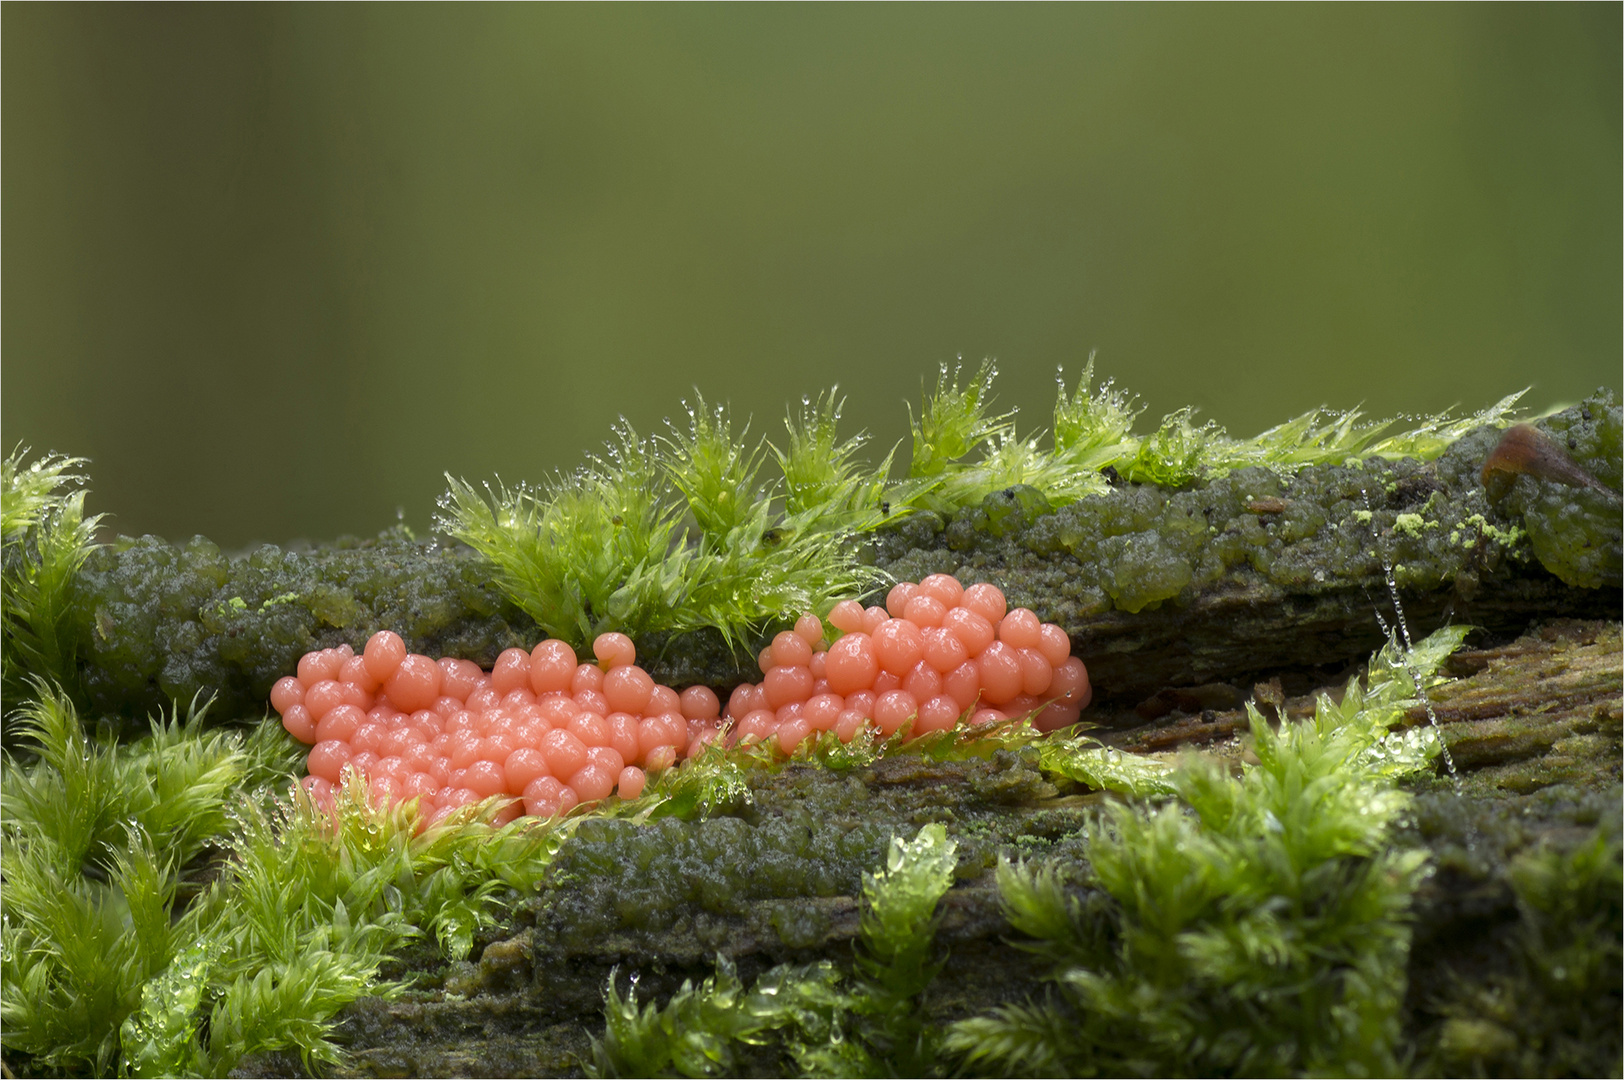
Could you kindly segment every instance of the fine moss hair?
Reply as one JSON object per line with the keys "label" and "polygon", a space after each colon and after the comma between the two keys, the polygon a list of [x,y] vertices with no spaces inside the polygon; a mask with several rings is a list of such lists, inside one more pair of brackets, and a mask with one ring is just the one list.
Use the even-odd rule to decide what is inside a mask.
{"label": "fine moss hair", "polygon": [[3,1040],[8,1052],[30,1055],[39,1066],[64,1072],[101,1075],[122,1067],[120,1027],[140,1001],[144,990],[199,933],[195,920],[176,919],[183,871],[228,829],[227,804],[245,789],[292,768],[285,737],[267,726],[246,739],[240,732],[202,731],[203,710],[153,720],[151,735],[126,747],[86,737],[72,704],[53,687],[36,683],[36,696],[20,709],[17,725],[30,762],[6,756],[0,776],[0,869],[5,881]]}
{"label": "fine moss hair", "polygon": [[86,460],[52,453],[26,463],[27,449],[20,447],[0,462],[0,673],[0,690],[8,709],[31,696],[26,682],[31,678],[47,678],[67,687],[75,684],[78,644],[84,628],[70,602],[70,585],[93,548],[100,515],[84,515],[84,477],[76,471]]}
{"label": "fine moss hair", "polygon": [[623,424],[603,457],[541,486],[487,486],[484,495],[451,476],[438,527],[487,558],[502,588],[546,633],[581,647],[611,628],[637,636],[710,627],[735,646],[753,629],[812,610],[826,610],[840,597],[865,594],[883,580],[872,567],[861,565],[848,537],[874,507],[852,505],[866,501],[872,484],[854,471],[853,445],[832,442],[833,406],[790,424],[789,450],[775,455],[789,481],[787,510],[782,485],[761,478],[768,448],[734,439],[727,411],[699,400],[685,428],[673,426],[665,437],[647,441]]}
{"label": "fine moss hair", "polygon": [[[1177,410],[1145,437],[1129,434],[1137,412],[1131,397],[1107,384],[1094,390],[1091,358],[1071,392],[1060,382],[1051,441],[1017,434],[1014,412],[992,412],[995,365],[986,361],[969,377],[945,364],[911,424],[913,453],[906,478],[889,479],[895,449],[876,467],[858,459],[865,437],[839,438],[840,400],[834,390],[803,400],[801,411],[788,417],[785,449],[738,433],[724,406],[686,405],[689,421],[648,440],[622,422],[602,457],[540,485],[488,483],[483,490],[450,475],[437,527],[481,553],[506,595],[547,633],[582,647],[606,629],[638,636],[712,628],[735,647],[769,625],[784,623],[806,610],[825,612],[841,597],[866,594],[889,580],[865,561],[861,536],[918,510],[946,513],[982,504],[993,493],[1029,490],[1046,511],[1111,491],[1109,476],[1176,489],[1255,465],[1284,476],[1307,466],[1378,457],[1436,457],[1454,438],[1475,427],[1506,422],[1520,393],[1466,418],[1432,415],[1405,433],[1380,438],[1394,423],[1362,423],[1358,409],[1334,414],[1318,408],[1248,440],[1231,439],[1215,424],[1195,425],[1192,409]],[[762,477],[770,458],[780,476]]]}
{"label": "fine moss hair", "polygon": [[1505,425],[1524,391],[1509,395],[1490,407],[1462,418],[1443,413],[1421,418],[1405,432],[1388,434],[1398,421],[1366,421],[1358,408],[1339,412],[1318,407],[1249,439],[1234,439],[1213,421],[1197,426],[1192,407],[1171,412],[1146,436],[1133,436],[1130,429],[1141,412],[1133,396],[1107,383],[1094,389],[1092,355],[1069,394],[1061,372],[1048,448],[1040,433],[1022,438],[1017,432],[1015,411],[991,414],[996,366],[985,361],[961,387],[962,368],[942,365],[933,391],[912,423],[914,453],[909,475],[912,482],[892,502],[947,512],[977,505],[995,491],[1022,485],[1036,489],[1052,507],[1064,506],[1086,496],[1107,493],[1111,472],[1122,480],[1177,489],[1259,465],[1284,476],[1313,465],[1340,465],[1370,457],[1435,459],[1457,437],[1484,424]]}
{"label": "fine moss hair", "polygon": [[1398,1070],[1399,1012],[1405,993],[1411,899],[1424,874],[1424,852],[1391,848],[1386,835],[1410,800],[1394,781],[1428,768],[1442,743],[1432,728],[1394,729],[1419,691],[1411,672],[1427,680],[1465,637],[1466,627],[1436,631],[1408,655],[1391,644],[1373,660],[1364,681],[1350,680],[1339,704],[1322,695],[1313,719],[1274,728],[1250,705],[1252,763],[1237,777],[1210,760],[1191,758],[1168,776],[1172,797],[1110,804],[1090,837],[1087,878],[1073,885],[1043,865],[1001,860],[997,877],[1007,916],[1032,952],[1052,960],[1052,993],[954,1024],[944,1044],[971,1071],[1024,1075],[1282,1075],[1326,1072],[1394,1075]]}

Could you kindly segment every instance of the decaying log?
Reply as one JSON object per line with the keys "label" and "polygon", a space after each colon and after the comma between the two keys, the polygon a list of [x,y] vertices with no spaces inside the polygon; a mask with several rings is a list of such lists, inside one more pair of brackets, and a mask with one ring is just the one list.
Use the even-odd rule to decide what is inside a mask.
{"label": "decaying log", "polygon": [[[1502,433],[1486,427],[1461,438],[1437,459],[1307,467],[1292,475],[1251,467],[1176,491],[1134,484],[1056,509],[1031,489],[1008,489],[950,517],[920,511],[875,534],[870,554],[878,567],[901,581],[940,571],[1000,585],[1012,601],[1065,628],[1089,668],[1101,709],[1091,720],[1114,725],[1137,722],[1119,714],[1167,690],[1225,683],[1246,693],[1254,682],[1281,676],[1288,690],[1320,682],[1368,656],[1383,641],[1376,612],[1389,609],[1388,567],[1418,633],[1450,621],[1471,623],[1501,638],[1542,617],[1619,617],[1619,504],[1599,491],[1523,476],[1507,492],[1485,488],[1481,468]],[[490,666],[504,647],[530,647],[541,636],[533,622],[497,590],[468,549],[393,536],[312,550],[261,549],[233,560],[202,538],[177,546],[152,537],[120,542],[91,556],[77,582],[75,604],[85,628],[77,689],[93,711],[142,723],[152,711],[200,693],[216,695],[216,717],[262,716],[270,686],[311,649],[361,643],[380,628],[400,632],[413,651],[463,657]],[[656,680],[677,687],[703,683],[723,691],[759,676],[752,658],[765,638],[733,652],[713,630],[639,640],[639,657]],[[1579,407],[1540,423],[1567,434],[1581,465],[1615,484],[1619,408]]]}
{"label": "decaying log", "polygon": [[[1458,773],[1420,781],[1414,818],[1394,842],[1429,849],[1439,870],[1418,895],[1407,1028],[1418,1041],[1443,1021],[1435,1003],[1458,975],[1501,971],[1512,961],[1491,935],[1519,918],[1508,869],[1521,852],[1577,844],[1619,813],[1621,697],[1618,407],[1609,403],[1541,421],[1541,431],[1568,448],[1591,484],[1483,469],[1502,433],[1481,428],[1431,462],[1377,460],[1284,473],[1248,468],[1177,491],[1133,485],[1056,509],[1031,489],[1008,489],[951,516],[917,512],[876,534],[871,557],[900,581],[939,571],[1000,584],[1012,601],[1065,628],[1090,670],[1097,701],[1083,717],[1102,741],[1136,753],[1244,755],[1248,700],[1273,722],[1308,715],[1318,694],[1338,694],[1382,640],[1395,591],[1417,637],[1449,621],[1480,628],[1431,699]],[[753,801],[702,822],[583,822],[534,896],[479,942],[473,961],[446,967],[426,953],[400,966],[416,987],[397,1001],[363,1000],[345,1013],[341,1029],[354,1075],[551,1075],[580,1068],[612,972],[636,976],[645,1001],[709,973],[718,951],[732,958],[746,980],[775,963],[825,958],[849,963],[859,922],[861,874],[878,864],[891,834],[944,820],[959,844],[958,882],[943,901],[940,940],[950,955],[922,1007],[938,1023],[1025,998],[1040,989],[1045,964],[1012,946],[992,875],[998,857],[1040,845],[1049,856],[1086,860],[1086,826],[1103,796],[1041,774],[1031,750],[1001,750],[989,759],[940,764],[906,753],[844,772],[799,764],[751,775]],[[503,647],[534,644],[536,627],[493,588],[468,550],[392,539],[311,551],[263,550],[233,561],[202,540],[181,549],[147,537],[94,555],[76,587],[87,630],[78,690],[95,710],[138,718],[165,701],[213,690],[225,717],[259,717],[269,688],[304,652],[395,628],[414,650],[491,662]],[[752,665],[706,633],[638,642],[650,674],[666,684],[727,687],[757,676]],[[249,1076],[298,1072],[298,1061],[277,1054],[244,1063]]]}
{"label": "decaying log", "polygon": [[[1621,700],[1620,624],[1555,618],[1507,642],[1457,653],[1449,669],[1457,678],[1430,695],[1461,777],[1459,790],[1443,772],[1418,784],[1418,813],[1397,842],[1427,846],[1440,868],[1417,896],[1407,1025],[1420,1038],[1441,1020],[1428,1009],[1461,978],[1502,970],[1518,913],[1507,870],[1518,854],[1546,845],[1573,846],[1589,836],[1597,815],[1619,815]],[[349,1043],[352,1075],[553,1075],[578,1069],[601,1022],[602,989],[613,972],[638,975],[640,996],[659,1000],[683,980],[706,976],[717,951],[732,957],[746,979],[775,963],[825,957],[850,961],[860,903],[849,866],[842,886],[813,897],[745,897],[723,914],[689,902],[652,919],[647,911],[586,915],[592,902],[636,882],[635,872],[580,862],[614,878],[584,900],[593,883],[571,874],[550,886],[485,943],[477,961],[444,971],[402,1001],[365,1000],[347,1013],[341,1030]],[[1019,850],[1020,836],[1071,844],[1101,796],[1057,788],[1018,753],[1003,752],[990,761],[935,763],[908,756],[882,760],[852,776],[800,765],[754,779],[756,805],[737,819],[736,842],[757,841],[801,804],[816,811],[801,826],[833,834],[881,821],[912,829],[925,820],[948,820],[961,843],[958,882],[943,901],[940,937],[951,954],[923,1004],[932,1021],[948,1021],[1039,992],[1045,964],[1008,944],[1013,932],[1000,912],[991,868],[999,851]],[[1243,754],[1244,710],[1226,708],[1100,734],[1123,748],[1152,753]],[[1294,718],[1312,709],[1314,694],[1294,694],[1265,707]],[[249,1071],[268,1076],[297,1066],[287,1058],[259,1059]],[[745,860],[747,873],[762,874],[778,850],[763,840],[756,863]],[[861,842],[848,854],[853,867],[879,852]],[[681,873],[653,864],[642,875]],[[1418,708],[1409,721],[1430,722]]]}

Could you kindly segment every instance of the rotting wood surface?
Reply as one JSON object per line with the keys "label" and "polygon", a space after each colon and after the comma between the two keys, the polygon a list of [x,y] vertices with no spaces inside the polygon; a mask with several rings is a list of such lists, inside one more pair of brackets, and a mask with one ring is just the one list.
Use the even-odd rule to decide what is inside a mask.
{"label": "rotting wood surface", "polygon": [[[1445,673],[1457,677],[1428,694],[1454,761],[1475,791],[1525,793],[1558,782],[1593,784],[1619,779],[1621,644],[1618,623],[1555,618],[1502,645],[1460,650],[1445,664]],[[1223,743],[1248,729],[1245,708],[1199,710],[1190,715],[1175,709],[1158,722],[1098,734],[1103,742],[1132,752],[1151,753]],[[1254,686],[1254,698],[1267,716],[1299,719],[1311,715],[1318,693],[1340,696],[1342,681],[1286,698],[1276,680]],[[1408,713],[1411,724],[1430,723],[1425,707],[1416,704]]]}
{"label": "rotting wood surface", "polygon": [[[1507,867],[1515,855],[1543,844],[1570,845],[1585,835],[1546,794],[1566,791],[1617,803],[1624,687],[1618,622],[1553,619],[1509,641],[1455,654],[1448,671],[1458,678],[1433,690],[1431,701],[1461,774],[1460,792],[1442,775],[1417,785],[1432,822],[1402,840],[1427,846],[1444,868],[1417,895],[1407,1026],[1414,1032],[1436,1021],[1427,1004],[1462,976],[1494,969],[1495,934],[1504,939],[1518,916]],[[858,927],[859,899],[845,895],[810,899],[814,926],[786,943],[781,901],[752,901],[731,917],[687,918],[654,933],[622,925],[585,937],[550,921],[546,899],[523,909],[498,933],[482,941],[478,961],[448,970],[402,1001],[364,1000],[346,1012],[341,1030],[351,1053],[349,1076],[556,1075],[577,1072],[601,1019],[602,988],[611,971],[637,974],[643,999],[660,999],[686,978],[703,978],[718,950],[734,958],[746,980],[775,963],[826,956],[849,962]],[[1068,794],[1026,769],[993,778],[985,762],[935,763],[902,758],[879,761],[860,778],[866,788],[883,793],[885,812],[918,822],[943,815],[989,843],[961,843],[960,879],[943,902],[940,939],[950,950],[946,968],[927,993],[923,1006],[933,1021],[949,1021],[1038,992],[1045,965],[1008,944],[1012,931],[1000,913],[991,867],[1001,840],[1025,835],[1054,837],[1074,832],[1101,796]],[[1174,710],[1153,723],[1101,735],[1126,750],[1165,754],[1195,751],[1233,757],[1243,752],[1244,709],[1223,709],[1185,717]],[[1452,805],[1461,821],[1513,820],[1512,829],[1456,835],[1434,821]],[[1314,694],[1285,696],[1266,683],[1258,697],[1290,718],[1307,714]],[[773,787],[820,782],[793,767],[757,788],[762,802],[792,796]],[[245,1063],[244,1075],[284,1075],[298,1068],[295,1060],[277,1055]],[[1430,722],[1419,706],[1409,714],[1412,724]]]}
{"label": "rotting wood surface", "polygon": [[[1240,688],[1234,707],[1254,682],[1280,676],[1288,694],[1318,684],[1362,660],[1383,641],[1372,610],[1388,603],[1387,566],[1417,629],[1462,621],[1511,637],[1539,617],[1617,618],[1620,606],[1618,505],[1586,490],[1586,502],[1560,506],[1593,543],[1611,584],[1593,588],[1563,582],[1537,559],[1538,497],[1555,498],[1570,490],[1555,482],[1517,478],[1533,495],[1496,497],[1482,483],[1480,468],[1501,435],[1487,426],[1460,438],[1433,462],[1410,459],[1303,468],[1290,476],[1250,467],[1176,491],[1135,484],[1055,509],[1030,489],[1009,489],[947,516],[918,512],[874,534],[871,554],[880,569],[902,581],[939,571],[1000,586],[1012,601],[1063,627],[1089,670],[1102,708],[1093,721],[1167,691],[1224,683]],[[413,651],[466,658],[490,667],[503,648],[533,646],[541,634],[465,547],[389,537],[306,551],[265,547],[233,560],[202,538],[177,546],[154,537],[122,541],[91,556],[75,587],[75,605],[84,628],[78,690],[99,714],[125,716],[139,729],[154,709],[199,693],[217,695],[217,717],[262,714],[270,688],[309,649],[361,643],[381,628],[400,633]],[[702,682],[722,691],[759,676],[751,660],[764,638],[735,651],[710,629],[638,640],[641,661],[655,680],[678,688]],[[1543,422],[1599,425],[1603,416],[1577,408]],[[1616,462],[1583,459],[1597,474],[1616,475]],[[1617,407],[1603,412],[1615,428]]]}

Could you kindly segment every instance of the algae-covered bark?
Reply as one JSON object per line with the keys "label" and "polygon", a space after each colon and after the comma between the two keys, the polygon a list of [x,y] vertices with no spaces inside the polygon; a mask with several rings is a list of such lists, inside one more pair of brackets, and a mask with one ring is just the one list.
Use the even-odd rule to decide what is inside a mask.
{"label": "algae-covered bark", "polygon": [[[486,942],[478,961],[441,971],[408,999],[352,1009],[343,1027],[354,1075],[547,1074],[585,1062],[582,1028],[601,1024],[602,988],[613,971],[638,978],[641,997],[661,1001],[685,979],[708,975],[717,952],[732,958],[746,981],[774,964],[827,957],[849,964],[859,924],[858,880],[877,863],[889,837],[940,821],[959,845],[957,881],[943,901],[940,936],[948,962],[921,1002],[930,1021],[943,1024],[1040,993],[1048,962],[1013,948],[993,872],[1000,854],[1028,858],[1080,881],[1089,857],[1085,830],[1103,799],[1041,772],[1036,750],[1024,748],[969,761],[937,762],[907,753],[843,772],[804,764],[750,774],[751,801],[707,820],[601,821],[582,829],[565,847],[540,891]],[[1420,1073],[1522,1075],[1617,1073],[1619,897],[1605,870],[1618,864],[1620,684],[1618,623],[1554,623],[1501,647],[1466,652],[1455,660],[1461,677],[1434,696],[1464,780],[1460,793],[1443,774],[1416,783],[1417,803],[1392,843],[1426,850],[1434,870],[1416,896],[1403,1045]],[[1539,878],[1576,862],[1590,874],[1559,902],[1537,891]],[[1559,975],[1538,963],[1541,949],[1589,960],[1585,969]],[[1210,748],[1221,757],[1244,753],[1240,741],[1226,737]],[[1542,709],[1540,688],[1554,681],[1556,700]],[[1595,745],[1576,755],[1572,740],[1593,737]],[[268,1074],[291,1065],[261,1061]]]}
{"label": "algae-covered bark", "polygon": [[[347,642],[358,647],[380,629],[399,632],[414,652],[471,659],[490,667],[503,648],[533,646],[544,634],[492,582],[482,561],[466,546],[417,541],[394,531],[373,540],[351,540],[329,547],[293,551],[266,544],[239,558],[229,558],[203,536],[177,546],[156,537],[124,538],[90,555],[73,588],[74,610],[84,626],[76,687],[98,714],[139,720],[172,701],[187,701],[195,694],[216,695],[216,716],[256,717],[264,713],[271,684],[292,671],[303,653]],[[650,670],[666,684],[735,683],[747,677],[742,657],[730,652],[715,632],[697,632],[672,649],[662,637],[641,643]]]}
{"label": "algae-covered bark", "polygon": [[[1036,491],[1003,491],[949,520],[923,514],[881,539],[880,563],[905,580],[941,571],[998,581],[1011,599],[1066,627],[1106,702],[1133,704],[1167,687],[1193,686],[1221,680],[1246,687],[1254,674],[1346,663],[1368,654],[1382,639],[1370,609],[1387,596],[1383,559],[1390,561],[1408,613],[1417,623],[1466,622],[1499,632],[1516,631],[1538,614],[1616,615],[1619,607],[1619,504],[1615,497],[1530,476],[1515,477],[1514,490],[1495,499],[1479,472],[1502,433],[1486,427],[1463,437],[1434,462],[1372,460],[1353,466],[1308,468],[1289,478],[1255,467],[1182,491],[1135,485],[1050,512]],[[1617,486],[1620,418],[1610,393],[1540,423],[1559,436],[1581,468]],[[1569,562],[1588,567],[1582,580],[1561,578]]]}
{"label": "algae-covered bark", "polygon": [[77,582],[80,609],[88,626],[81,675],[84,694],[99,712],[138,718],[168,700],[186,700],[198,692],[218,695],[217,716],[263,715],[271,683],[292,671],[303,652],[345,641],[358,645],[379,629],[395,629],[422,652],[493,660],[503,647],[535,644],[535,626],[500,594],[470,550],[416,542],[403,534],[388,534],[374,541],[352,541],[314,550],[284,550],[268,544],[233,560],[202,536],[177,546],[152,536],[122,540],[90,556]]}
{"label": "algae-covered bark", "polygon": [[[1131,484],[1051,511],[1041,493],[1024,487],[1002,491],[948,518],[926,510],[876,534],[877,566],[904,581],[937,571],[992,583],[1070,633],[1105,706],[1133,705],[1164,689],[1222,681],[1245,688],[1256,675],[1355,663],[1381,642],[1371,604],[1386,593],[1382,558],[1390,561],[1411,617],[1429,625],[1448,619],[1512,633],[1544,613],[1593,618],[1617,613],[1620,564],[1618,501],[1603,493],[1524,474],[1485,490],[1479,470],[1502,433],[1491,426],[1463,436],[1438,459],[1309,467],[1290,475],[1252,467],[1181,490]],[[379,628],[399,631],[413,650],[492,663],[502,648],[534,644],[540,631],[491,581],[483,565],[467,548],[392,535],[304,552],[266,546],[233,560],[202,538],[177,546],[152,537],[122,541],[91,556],[75,587],[73,609],[83,624],[80,680],[89,704],[102,713],[139,718],[171,700],[218,694],[217,715],[260,716],[271,684],[310,649],[363,641]],[[723,688],[757,676],[751,658],[758,641],[731,652],[713,630],[640,640],[640,652],[655,679],[677,686],[704,683]],[[1541,423],[1602,485],[1619,483],[1620,409],[1608,391]]]}

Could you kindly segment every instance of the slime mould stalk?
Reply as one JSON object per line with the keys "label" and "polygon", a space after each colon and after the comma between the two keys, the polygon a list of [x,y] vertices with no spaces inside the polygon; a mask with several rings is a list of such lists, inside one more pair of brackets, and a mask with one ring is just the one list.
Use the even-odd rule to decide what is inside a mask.
{"label": "slime mould stalk", "polygon": [[[1507,490],[1486,490],[1480,476],[1505,436],[1492,425],[1460,437],[1435,461],[1371,459],[1286,473],[1254,466],[1178,489],[1131,483],[1054,509],[1041,490],[1007,488],[953,514],[920,511],[874,534],[876,567],[899,581],[940,573],[998,584],[1016,604],[1065,629],[1107,701],[1134,703],[1167,687],[1243,681],[1254,671],[1346,664],[1380,644],[1369,607],[1385,591],[1381,555],[1388,555],[1413,618],[1432,621],[1444,613],[1492,629],[1517,629],[1533,614],[1554,611],[1593,618],[1617,612],[1621,559],[1617,496],[1534,469],[1508,475],[1496,464],[1489,478],[1509,478]],[[399,632],[413,652],[467,658],[489,667],[502,650],[539,639],[535,623],[500,592],[473,551],[387,535],[303,552],[266,546],[235,560],[201,537],[179,546],[153,537],[122,540],[91,555],[72,586],[68,613],[80,625],[80,690],[94,711],[136,719],[200,691],[220,695],[217,717],[262,715],[271,685],[310,650],[362,642],[383,628]],[[636,643],[656,681],[672,686],[704,684],[723,690],[756,677],[749,654],[767,642],[764,636],[733,650],[713,631],[648,636]],[[1620,410],[1614,393],[1603,389],[1582,404],[1534,424],[1598,485],[1617,487],[1620,476]]]}

